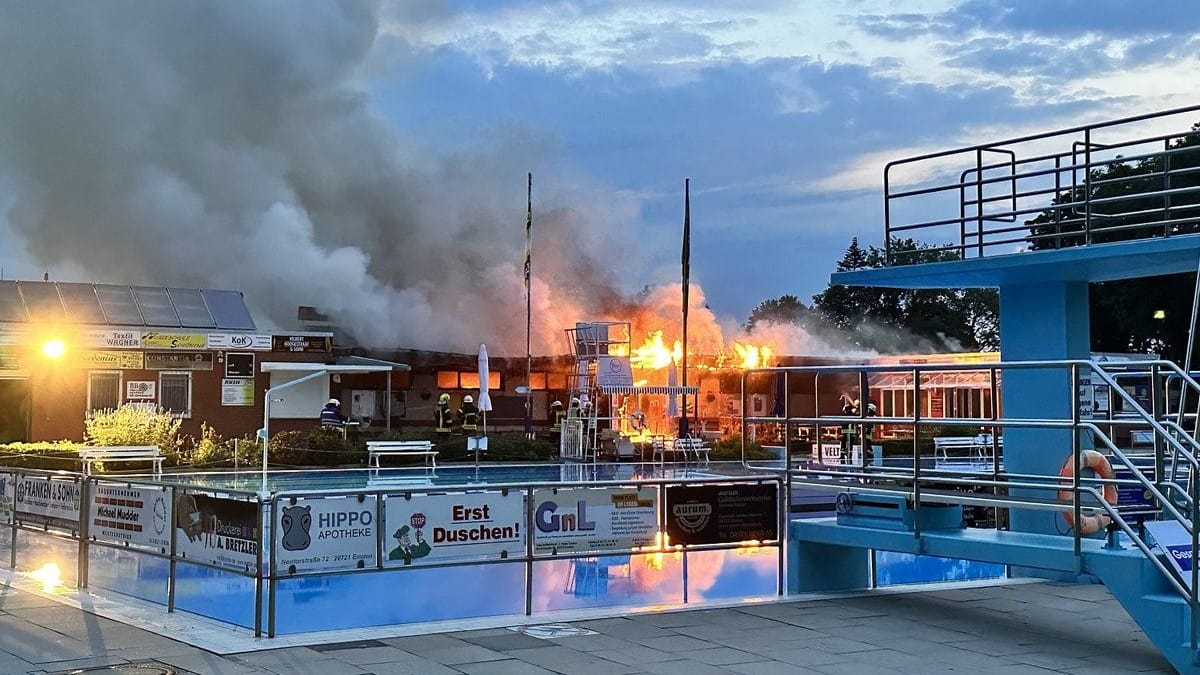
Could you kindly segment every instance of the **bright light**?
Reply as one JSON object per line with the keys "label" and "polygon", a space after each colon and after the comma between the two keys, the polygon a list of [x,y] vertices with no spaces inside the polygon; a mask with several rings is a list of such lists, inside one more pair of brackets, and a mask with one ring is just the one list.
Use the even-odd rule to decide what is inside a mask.
{"label": "bright light", "polygon": [[58,359],[64,356],[67,350],[66,344],[61,339],[51,339],[43,344],[42,351],[45,356],[52,359]]}
{"label": "bright light", "polygon": [[43,565],[35,571],[28,573],[28,576],[42,584],[43,592],[53,592],[55,588],[61,585],[61,573],[58,567],[55,563],[51,562]]}
{"label": "bright light", "polygon": [[1154,319],[1161,320],[1165,319],[1166,315],[1165,310],[1155,310],[1153,317]]}

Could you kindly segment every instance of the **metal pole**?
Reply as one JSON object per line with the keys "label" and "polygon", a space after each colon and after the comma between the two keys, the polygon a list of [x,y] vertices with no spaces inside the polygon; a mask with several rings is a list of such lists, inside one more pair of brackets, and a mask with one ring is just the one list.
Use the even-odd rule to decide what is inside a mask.
{"label": "metal pole", "polygon": [[1081,451],[1079,423],[1080,419],[1079,410],[1079,370],[1077,364],[1072,364],[1070,368],[1071,384],[1071,406],[1072,426],[1071,430],[1072,438],[1072,460],[1073,464],[1072,477],[1073,541],[1074,555],[1078,558],[1081,554],[1081,541],[1080,528],[1081,510],[1080,497]]}
{"label": "metal pole", "polygon": [[392,371],[390,368],[386,374],[386,388],[385,411],[385,419],[386,427],[389,433],[392,429]]}
{"label": "metal pole", "polygon": [[[998,410],[999,401],[998,394],[997,370],[994,366],[989,369],[990,374],[991,418],[992,472],[993,492],[996,497],[1000,496],[1000,488],[998,484],[1000,470],[1001,454],[999,440],[999,430],[997,423],[999,419]],[[998,504],[993,509],[994,528],[1001,530],[1000,508]]]}
{"label": "metal pole", "polygon": [[[168,590],[167,607],[168,613],[173,613],[175,608],[176,582],[177,565],[176,556],[176,539],[177,529],[173,523],[167,523],[170,529],[169,546],[168,552],[169,556]],[[174,515],[175,509],[177,487],[173,485],[169,487],[172,510],[171,511]],[[235,457],[236,455],[236,444],[235,446]]]}
{"label": "metal pole", "polygon": [[[532,293],[531,262],[532,228],[532,175],[530,171],[527,175],[527,208],[525,273],[527,308],[526,315],[527,333],[526,393],[525,400],[525,419],[524,430],[527,438],[533,438],[532,423],[531,358],[531,297]],[[487,387],[487,383],[481,383],[482,387]]]}
{"label": "metal pole", "polygon": [[920,482],[921,476],[920,445],[921,402],[920,368],[913,368],[914,386],[914,415],[913,460],[914,464],[913,485],[913,524],[914,538],[920,539]]}
{"label": "metal pole", "polygon": [[786,563],[786,543],[788,539],[788,534],[790,510],[790,468],[782,479],[777,481],[776,490],[782,493],[779,498],[781,503],[778,512],[778,521],[777,542],[778,546],[777,577],[777,595],[785,595]]}
{"label": "metal pole", "polygon": [[533,515],[534,507],[534,489],[530,486],[526,491],[525,509],[526,529],[526,545],[525,560],[526,564],[525,575],[525,615],[529,617],[532,613],[533,580],[534,570],[534,519]]}
{"label": "metal pole", "polygon": [[[12,510],[9,515],[11,528],[10,543],[10,568],[15,570],[17,562],[17,544],[18,528],[16,512],[16,505],[14,502]],[[14,481],[19,481],[21,476],[18,472],[12,474]]]}
{"label": "metal pole", "polygon": [[[685,208],[683,232],[682,260],[682,384],[685,392],[681,395],[682,407],[678,437],[683,438],[688,436],[688,421],[686,388],[688,383],[688,327],[690,272],[690,179],[685,179]],[[743,426],[743,440],[745,436],[745,430]]]}
{"label": "metal pole", "polygon": [[88,588],[89,554],[88,538],[90,530],[89,526],[91,507],[91,479],[77,479],[80,488],[79,515],[79,546],[77,566],[77,588],[84,589]]}
{"label": "metal pole", "polygon": [[[276,592],[277,588],[276,569],[276,543],[274,533],[276,521],[277,499],[271,498],[269,524],[272,532],[272,539],[270,547],[268,574],[268,602],[267,635],[270,639],[276,636]],[[260,542],[264,542],[266,529],[264,526],[263,533],[260,537]]]}
{"label": "metal pole", "polygon": [[263,503],[261,495],[257,501],[257,516],[259,522],[256,557],[256,566],[254,578],[255,586],[255,638],[262,637],[263,607],[263,594],[264,590],[263,577],[263,555],[266,530],[262,521],[263,517]]}

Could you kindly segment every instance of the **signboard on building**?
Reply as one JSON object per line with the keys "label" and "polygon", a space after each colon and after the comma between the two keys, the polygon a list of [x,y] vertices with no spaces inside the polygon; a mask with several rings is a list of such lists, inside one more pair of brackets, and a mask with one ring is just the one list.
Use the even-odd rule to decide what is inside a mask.
{"label": "signboard on building", "polygon": [[251,378],[222,378],[221,406],[253,406],[255,395],[255,380]]}
{"label": "signboard on building", "polygon": [[212,352],[145,352],[145,369],[152,370],[213,370],[214,361]]}
{"label": "signboard on building", "polygon": [[252,378],[255,374],[255,355],[251,352],[228,352],[224,355],[225,365],[225,378]]}
{"label": "signboard on building", "polygon": [[24,523],[31,523],[73,532],[78,530],[80,510],[79,498],[80,492],[78,482],[50,477],[18,476],[15,481],[14,500],[16,519]]}
{"label": "signboard on building", "polygon": [[632,387],[634,382],[630,361],[628,357],[608,356],[599,356],[596,373],[598,386],[602,388],[607,387]]}
{"label": "signboard on building", "polygon": [[81,368],[88,369],[103,369],[108,370],[123,369],[144,369],[144,355],[138,351],[92,350],[84,350],[77,352],[78,363]]}
{"label": "signboard on building", "polygon": [[282,335],[273,335],[272,340],[272,350],[280,352],[307,353],[328,353],[332,351],[331,338],[299,335],[290,336]]}
{"label": "signboard on building", "polygon": [[658,531],[658,503],[657,492],[653,487],[636,488],[573,488],[563,489],[545,488],[534,491],[534,553],[545,554],[615,551],[655,545]]}
{"label": "signboard on building", "polygon": [[752,541],[773,541],[778,539],[778,490],[774,484],[735,484],[730,485],[672,486],[666,489],[666,530],[671,544],[697,545],[734,543]]}
{"label": "signboard on building", "polygon": [[373,568],[377,566],[376,547],[376,496],[356,496],[302,499],[291,505],[286,501],[279,505],[274,529],[277,569],[288,574]]}
{"label": "signboard on building", "polygon": [[131,400],[153,400],[156,398],[155,381],[126,381],[126,399]]}
{"label": "signboard on building", "polygon": [[385,500],[385,566],[402,566],[444,561],[449,559],[486,557],[493,558],[517,557],[524,554],[526,537],[522,493],[510,490],[507,494],[499,492],[437,495],[414,495],[410,500],[396,495]]}
{"label": "signboard on building", "polygon": [[5,473],[0,473],[0,522],[6,523],[11,523],[13,513],[14,499],[15,477],[13,474]]}
{"label": "signboard on building", "polygon": [[270,350],[272,346],[271,336],[267,334],[235,333],[208,333],[207,338],[207,349],[218,350],[234,349],[264,351]]}
{"label": "signboard on building", "polygon": [[107,349],[119,348],[124,349],[138,349],[142,347],[142,332],[138,330],[90,329],[85,329],[82,335],[83,344],[88,347]]}
{"label": "signboard on building", "polygon": [[150,349],[205,349],[208,343],[206,334],[147,331],[141,335],[142,347]]}
{"label": "signboard on building", "polygon": [[259,506],[255,502],[180,492],[176,497],[174,506],[176,534],[176,552],[185,558],[242,572],[252,572],[257,565],[258,545],[257,539],[261,521]]}
{"label": "signboard on building", "polygon": [[169,489],[105,484],[94,484],[89,513],[89,535],[91,539],[159,550],[165,553],[170,547],[172,512]]}

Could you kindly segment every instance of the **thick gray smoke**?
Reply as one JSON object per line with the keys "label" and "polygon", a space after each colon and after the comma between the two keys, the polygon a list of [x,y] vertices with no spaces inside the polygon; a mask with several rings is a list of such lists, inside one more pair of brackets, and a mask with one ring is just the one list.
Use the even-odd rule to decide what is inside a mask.
{"label": "thick gray smoke", "polygon": [[[366,344],[473,352],[484,341],[498,355],[524,352],[524,291],[521,278],[526,173],[554,161],[554,142],[526,129],[487,130],[486,139],[451,157],[421,151],[419,139],[402,138],[375,112],[359,78],[373,62],[380,18],[378,7],[365,2],[180,2],[153,0],[98,3],[52,2],[7,3],[0,24],[0,187],[0,218],[37,264],[79,270],[80,280],[243,289],[261,324],[292,325],[297,305],[313,305],[331,314]],[[617,287],[603,260],[629,260],[627,227],[637,207],[584,188],[538,192],[535,182],[535,352],[563,352],[562,328],[610,303]],[[580,185],[579,177],[557,175],[560,184]]]}

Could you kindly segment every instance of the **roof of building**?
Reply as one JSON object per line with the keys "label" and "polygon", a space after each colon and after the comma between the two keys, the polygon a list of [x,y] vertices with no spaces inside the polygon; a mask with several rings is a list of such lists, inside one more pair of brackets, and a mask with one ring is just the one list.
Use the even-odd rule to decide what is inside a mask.
{"label": "roof of building", "polygon": [[173,288],[100,284],[27,281],[0,281],[0,323],[46,323],[69,322],[78,324],[238,330],[255,330],[256,326],[240,291],[228,290]]}

